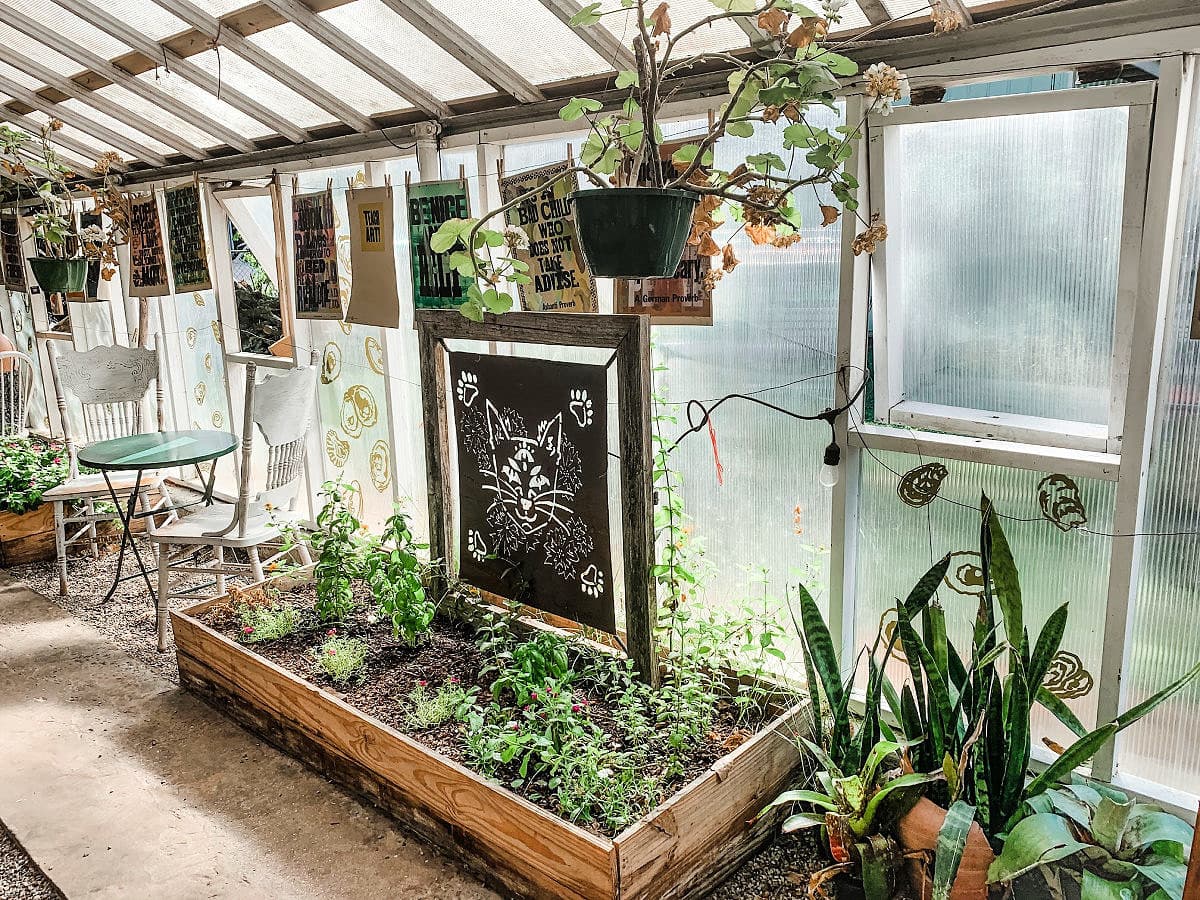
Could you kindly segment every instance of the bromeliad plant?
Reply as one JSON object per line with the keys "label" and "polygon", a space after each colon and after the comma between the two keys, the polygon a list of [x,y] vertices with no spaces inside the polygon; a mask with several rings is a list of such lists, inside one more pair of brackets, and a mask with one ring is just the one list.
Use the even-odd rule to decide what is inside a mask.
{"label": "bromeliad plant", "polygon": [[[577,27],[599,27],[612,16],[632,15],[635,68],[619,71],[614,83],[625,99],[613,109],[597,98],[573,97],[559,111],[563,121],[585,123],[588,131],[578,162],[547,183],[515,198],[478,219],[452,219],[443,224],[430,241],[434,252],[450,254],[448,263],[473,282],[461,312],[480,321],[484,312],[503,313],[513,305],[505,285],[530,283],[527,265],[500,250],[517,248],[525,235],[484,226],[487,221],[527,201],[557,180],[581,177],[600,190],[632,187],[681,190],[696,198],[690,241],[702,255],[721,258],[712,281],[738,265],[731,242],[721,247],[712,235],[724,221],[736,221],[754,243],[785,248],[799,240],[802,218],[796,192],[826,190],[831,200],[821,202],[821,225],[833,224],[841,214],[836,202],[857,214],[857,180],[846,167],[861,132],[861,121],[827,129],[816,111],[834,107],[837,92],[860,77],[857,63],[840,52],[846,45],[827,41],[828,30],[839,22],[844,0],[824,0],[818,8],[790,0],[711,0],[717,11],[686,27],[674,30],[667,1],[650,8],[646,0],[602,0],[585,5],[571,20]],[[688,138],[665,159],[661,118],[674,81],[700,64],[728,66],[728,99],[705,131]],[[754,58],[718,52],[686,57],[679,55],[689,36],[725,20],[754,24],[763,35]],[[907,81],[895,68],[878,62],[860,76],[868,111],[886,112],[907,94]],[[721,138],[752,139],[761,128],[782,125],[783,154],[750,151],[725,170],[715,164],[714,149]],[[883,223],[865,220],[854,250],[868,252],[887,235]]]}
{"label": "bromeliad plant", "polygon": [[1181,819],[1150,804],[1138,802],[1109,786],[1074,775],[1068,784],[1047,790],[1025,802],[1023,817],[1009,833],[1000,856],[993,863],[988,877],[994,882],[1008,882],[1051,863],[1072,861],[1079,865],[1069,876],[1078,880],[1083,898],[1182,900],[1189,850],[1193,840],[1193,828]]}

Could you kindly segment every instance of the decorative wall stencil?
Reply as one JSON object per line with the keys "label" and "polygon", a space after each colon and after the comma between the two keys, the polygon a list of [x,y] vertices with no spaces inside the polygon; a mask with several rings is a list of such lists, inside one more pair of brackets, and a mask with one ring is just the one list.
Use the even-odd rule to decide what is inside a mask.
{"label": "decorative wall stencil", "polygon": [[301,319],[341,319],[343,314],[339,277],[335,216],[332,189],[319,192],[293,195],[292,206],[296,316]]}
{"label": "decorative wall stencil", "polygon": [[971,596],[978,596],[982,594],[984,589],[983,579],[982,560],[978,552],[970,551],[961,551],[950,554],[951,560],[943,582],[952,590],[960,594]]}
{"label": "decorative wall stencil", "polygon": [[[170,383],[172,391],[179,391],[194,404],[192,415],[206,427],[213,427],[213,414],[218,413],[222,426],[230,420],[222,345],[217,338],[220,332],[220,325],[216,318],[216,304],[207,302],[205,294],[196,291],[190,298],[180,298],[181,302],[168,305],[168,316],[173,317],[174,324],[168,323],[164,330],[178,332],[178,355],[170,358],[179,360],[179,365],[172,370]],[[232,466],[221,471],[232,476]]]}
{"label": "decorative wall stencil", "polygon": [[392,188],[388,186],[352,190],[347,193],[350,217],[350,243],[353,275],[350,302],[346,322],[396,328],[399,324],[399,303],[394,246],[394,218]]}
{"label": "decorative wall stencil", "polygon": [[459,463],[458,490],[461,525],[459,539],[460,577],[475,586],[610,632],[616,629],[609,541],[607,420],[599,411],[607,410],[607,370],[603,367],[519,357],[453,353],[449,355]]}
{"label": "decorative wall stencil", "polygon": [[1072,652],[1061,650],[1053,656],[1042,684],[1048,691],[1061,699],[1077,699],[1088,695],[1094,687],[1094,678],[1085,668],[1080,657]]}
{"label": "decorative wall stencil", "polygon": [[152,298],[169,294],[164,247],[155,194],[151,194],[130,199],[129,236],[130,263],[128,296]]}
{"label": "decorative wall stencil", "polygon": [[[673,277],[648,279],[618,280],[614,282],[614,313],[648,314],[655,324],[713,325],[713,284],[706,276],[712,271],[712,258],[699,254],[699,245],[688,242]],[[667,182],[677,175],[670,157],[686,143],[681,141],[659,145],[659,163]],[[647,159],[644,171],[650,163]]]}
{"label": "decorative wall stencil", "polygon": [[0,257],[3,267],[4,285],[9,291],[26,292],[28,286],[25,268],[25,262],[20,231],[20,221],[16,214],[0,216]]}
{"label": "decorative wall stencil", "polygon": [[340,469],[345,465],[349,457],[351,447],[348,441],[343,440],[335,429],[327,429],[325,436],[325,445],[328,458],[332,465]]}
{"label": "decorative wall stencil", "polygon": [[167,227],[171,264],[176,294],[210,289],[212,285],[208,266],[199,188],[195,183],[168,189],[164,193]]}
{"label": "decorative wall stencil", "polygon": [[369,460],[371,481],[376,490],[382,493],[387,491],[391,484],[391,474],[390,453],[387,443],[382,440],[376,440],[371,449]]}
{"label": "decorative wall stencil", "polygon": [[1051,474],[1042,479],[1038,486],[1038,502],[1043,516],[1064,532],[1083,526],[1087,523],[1087,516],[1077,484],[1070,477],[1059,474]]}
{"label": "decorative wall stencil", "polygon": [[320,380],[322,384],[330,384],[339,377],[341,370],[341,350],[336,342],[331,341],[326,343],[322,356],[322,362]]}
{"label": "decorative wall stencil", "polygon": [[935,499],[948,472],[945,466],[939,463],[931,462],[916,467],[908,471],[901,479],[897,487],[897,493],[901,501],[912,507],[923,507]]}
{"label": "decorative wall stencil", "polygon": [[364,341],[364,353],[369,366],[373,372],[381,376],[385,375],[384,354],[383,348],[379,340],[373,336],[367,336]]}
{"label": "decorative wall stencil", "polygon": [[414,304],[416,308],[457,308],[466,298],[466,292],[471,283],[471,279],[460,275],[446,264],[447,255],[434,253],[430,247],[430,238],[445,221],[456,218],[464,219],[469,217],[469,200],[465,182],[458,180],[412,183],[407,186],[407,209]]}
{"label": "decorative wall stencil", "polygon": [[[527,263],[532,283],[520,287],[522,305],[528,310],[551,312],[598,312],[595,282],[587,268],[577,237],[570,194],[576,187],[570,179],[562,179],[507,212],[507,223],[526,232],[528,247],[516,252],[516,257]],[[569,168],[568,163],[562,162],[501,179],[500,190],[505,203],[546,183]]]}
{"label": "decorative wall stencil", "polygon": [[351,437],[358,438],[365,428],[373,427],[379,420],[378,407],[373,394],[367,387],[361,384],[356,384],[347,389],[343,394],[341,423],[344,431]]}

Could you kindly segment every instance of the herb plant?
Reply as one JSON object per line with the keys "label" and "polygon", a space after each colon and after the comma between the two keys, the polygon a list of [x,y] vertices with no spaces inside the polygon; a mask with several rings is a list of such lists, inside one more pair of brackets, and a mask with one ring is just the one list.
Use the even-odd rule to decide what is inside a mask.
{"label": "herb plant", "polygon": [[417,557],[417,551],[427,549],[428,545],[416,543],[410,530],[407,517],[398,508],[385,524],[382,537],[366,552],[362,569],[363,577],[370,586],[382,615],[392,623],[394,637],[412,647],[427,633],[435,612],[435,606],[426,593],[424,580],[428,567]]}
{"label": "herb plant", "polygon": [[425,730],[436,727],[456,719],[463,719],[468,715],[475,697],[475,693],[464,688],[456,678],[452,677],[432,692],[425,681],[420,681],[405,700],[406,714],[405,721],[407,726],[415,730]]}
{"label": "herb plant", "polygon": [[325,641],[314,652],[314,657],[318,665],[335,684],[345,685],[355,678],[361,679],[363,668],[369,654],[368,644],[356,638],[337,636],[334,631],[330,630]]}
{"label": "herb plant", "polygon": [[35,437],[23,438],[7,438],[0,443],[0,511],[21,514],[36,509],[41,503],[43,493],[67,481],[70,469],[62,443]]}
{"label": "herb plant", "polygon": [[360,575],[362,541],[360,537],[361,525],[348,506],[347,496],[354,491],[353,487],[337,482],[326,482],[320,495],[327,499],[316,519],[317,529],[309,536],[309,540],[318,557],[314,570],[316,596],[315,607],[319,620],[323,622],[342,621],[356,606],[352,583]]}
{"label": "herb plant", "polygon": [[296,608],[290,604],[277,602],[241,603],[234,606],[241,625],[240,640],[245,643],[258,643],[277,640],[295,633],[300,623],[300,617]]}

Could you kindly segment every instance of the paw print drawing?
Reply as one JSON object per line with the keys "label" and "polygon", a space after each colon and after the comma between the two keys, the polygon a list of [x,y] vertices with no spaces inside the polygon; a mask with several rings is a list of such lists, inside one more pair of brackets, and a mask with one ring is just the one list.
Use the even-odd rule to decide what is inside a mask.
{"label": "paw print drawing", "polygon": [[587,428],[593,421],[593,402],[585,389],[572,389],[570,393],[569,410],[581,428]]}
{"label": "paw print drawing", "polygon": [[465,371],[460,374],[456,387],[457,399],[469,409],[477,398],[479,393],[477,380],[477,376],[473,373]]}
{"label": "paw print drawing", "polygon": [[477,562],[483,562],[488,556],[488,551],[481,534],[476,529],[469,529],[467,537],[467,541],[468,551]]}
{"label": "paw print drawing", "polygon": [[604,592],[604,577],[602,572],[600,572],[596,565],[592,564],[581,574],[580,578],[581,588],[584,593],[592,597],[600,597]]}

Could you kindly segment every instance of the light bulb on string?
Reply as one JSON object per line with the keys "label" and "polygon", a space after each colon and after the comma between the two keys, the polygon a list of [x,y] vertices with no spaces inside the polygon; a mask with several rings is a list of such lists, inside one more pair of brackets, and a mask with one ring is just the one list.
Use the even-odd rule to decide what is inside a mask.
{"label": "light bulb on string", "polygon": [[837,485],[840,477],[840,467],[841,453],[840,448],[836,442],[832,442],[824,449],[823,464],[819,476],[819,482],[824,488],[831,489]]}

